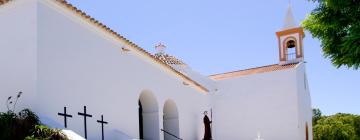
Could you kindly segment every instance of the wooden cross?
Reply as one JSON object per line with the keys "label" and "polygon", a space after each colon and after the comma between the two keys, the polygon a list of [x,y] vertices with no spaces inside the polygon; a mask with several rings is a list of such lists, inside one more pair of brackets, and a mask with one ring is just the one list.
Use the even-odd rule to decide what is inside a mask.
{"label": "wooden cross", "polygon": [[67,127],[67,117],[73,118],[72,117],[72,115],[67,114],[66,109],[68,107],[64,107],[64,113],[58,113],[59,116],[63,116],[64,118],[64,125],[66,129]]}
{"label": "wooden cross", "polygon": [[108,124],[108,122],[105,122],[103,119],[103,115],[101,115],[101,120],[97,120],[98,123],[101,123],[102,131],[102,140],[104,140],[104,124]]}
{"label": "wooden cross", "polygon": [[87,128],[86,117],[92,117],[92,115],[86,113],[86,106],[84,106],[84,112],[83,113],[79,112],[78,111],[78,115],[85,117],[84,118],[84,125],[85,139],[87,139]]}

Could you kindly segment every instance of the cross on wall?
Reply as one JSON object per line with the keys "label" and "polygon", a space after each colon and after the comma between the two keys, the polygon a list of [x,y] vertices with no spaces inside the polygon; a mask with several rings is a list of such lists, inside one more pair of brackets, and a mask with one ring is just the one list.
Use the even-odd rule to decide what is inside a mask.
{"label": "cross on wall", "polygon": [[[84,111],[82,112],[78,112],[78,115],[83,116],[84,120],[84,127],[85,139],[87,139],[87,117],[92,117],[92,115],[88,114],[87,113],[86,106],[84,106]],[[58,114],[59,116],[63,116],[64,118],[64,125],[66,129],[67,127],[67,118],[72,118],[72,115],[68,114],[67,113],[67,107],[64,107],[64,112],[62,113],[59,112]],[[104,118],[102,114],[101,116],[101,120],[97,120],[97,122],[101,124],[102,136],[102,140],[104,140],[104,124],[108,124],[108,122],[104,121]]]}
{"label": "cross on wall", "polygon": [[104,140],[104,124],[108,124],[108,122],[104,121],[103,116],[102,114],[101,116],[101,120],[97,120],[98,123],[101,123],[102,131],[102,140]]}
{"label": "cross on wall", "polygon": [[86,106],[84,106],[84,112],[83,113],[79,112],[78,111],[78,115],[83,116],[84,120],[84,127],[85,139],[87,139],[87,125],[86,118],[88,117],[92,117],[92,115],[88,114],[87,114],[86,110]]}
{"label": "cross on wall", "polygon": [[63,116],[64,118],[64,127],[67,128],[67,117],[72,118],[72,115],[67,114],[67,109],[66,111],[67,107],[64,107],[64,113],[58,113],[59,116]]}

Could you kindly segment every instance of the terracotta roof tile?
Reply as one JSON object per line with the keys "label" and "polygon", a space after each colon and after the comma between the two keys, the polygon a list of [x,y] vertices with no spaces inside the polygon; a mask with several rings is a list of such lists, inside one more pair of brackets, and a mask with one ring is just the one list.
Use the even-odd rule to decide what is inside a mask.
{"label": "terracotta roof tile", "polygon": [[153,56],[156,58],[160,60],[169,65],[186,65],[185,63],[173,56],[166,54],[157,53]]}
{"label": "terracotta roof tile", "polygon": [[2,5],[12,0],[0,0],[0,5]]}
{"label": "terracotta roof tile", "polygon": [[296,67],[298,63],[292,63],[294,64],[281,65],[277,64],[264,66],[253,68],[242,70],[235,71],[231,72],[223,73],[219,74],[211,75],[209,77],[214,80],[222,80],[237,77],[241,76],[254,74],[263,73],[269,72],[276,71],[293,68]]}

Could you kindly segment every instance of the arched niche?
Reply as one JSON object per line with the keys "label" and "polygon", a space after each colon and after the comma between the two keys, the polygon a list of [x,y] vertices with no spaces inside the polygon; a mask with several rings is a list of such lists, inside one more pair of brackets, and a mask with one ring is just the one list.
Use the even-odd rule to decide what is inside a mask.
{"label": "arched niche", "polygon": [[[169,99],[165,102],[163,110],[163,129],[168,132],[175,136],[179,137],[179,119],[178,110],[176,104],[173,100]],[[177,140],[177,138],[167,133],[164,133],[164,140]]]}
{"label": "arched niche", "polygon": [[139,137],[140,139],[153,140],[159,140],[160,129],[159,124],[159,114],[158,103],[155,96],[154,95],[151,91],[145,90],[146,91],[142,91],[139,97],[138,103],[139,105]]}

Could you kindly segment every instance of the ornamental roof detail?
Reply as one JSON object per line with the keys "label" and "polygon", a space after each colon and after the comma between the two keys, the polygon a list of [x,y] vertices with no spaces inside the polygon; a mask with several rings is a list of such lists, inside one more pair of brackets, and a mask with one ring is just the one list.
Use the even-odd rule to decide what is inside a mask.
{"label": "ornamental roof detail", "polygon": [[166,46],[160,43],[159,44],[155,46],[155,48],[157,52],[157,53],[154,54],[154,57],[168,65],[172,66],[173,65],[186,65],[185,63],[175,57],[170,55],[166,53],[165,52]]}
{"label": "ornamental roof detail", "polygon": [[166,54],[157,53],[153,56],[156,58],[169,65],[186,65],[186,64],[182,62],[182,61],[178,59],[173,56]]}

